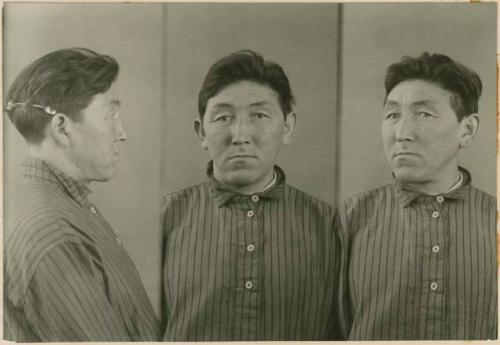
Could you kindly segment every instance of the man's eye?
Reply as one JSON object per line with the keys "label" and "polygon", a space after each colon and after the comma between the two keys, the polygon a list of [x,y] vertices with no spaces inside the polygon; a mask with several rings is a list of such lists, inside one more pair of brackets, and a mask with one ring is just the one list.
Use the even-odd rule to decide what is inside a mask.
{"label": "man's eye", "polygon": [[231,120],[231,116],[227,115],[222,115],[215,117],[213,121],[214,122],[229,122]]}
{"label": "man's eye", "polygon": [[264,119],[262,118],[270,117],[266,114],[261,112],[255,112],[257,113],[253,113],[252,115],[257,118],[260,119]]}
{"label": "man's eye", "polygon": [[419,111],[421,112],[417,112],[417,116],[420,117],[425,118],[434,117],[434,115],[430,113],[423,111]]}
{"label": "man's eye", "polygon": [[392,112],[390,113],[386,113],[385,116],[386,119],[393,119],[398,117],[398,113]]}

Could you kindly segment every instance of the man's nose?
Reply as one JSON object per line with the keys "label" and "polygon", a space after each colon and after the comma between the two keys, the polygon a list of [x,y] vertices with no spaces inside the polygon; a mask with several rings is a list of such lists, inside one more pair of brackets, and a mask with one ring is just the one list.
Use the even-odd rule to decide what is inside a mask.
{"label": "man's nose", "polygon": [[396,139],[399,141],[410,141],[414,139],[415,124],[415,120],[412,114],[407,113],[409,114],[402,114],[397,124],[396,125]]}
{"label": "man's nose", "polygon": [[118,119],[116,127],[117,133],[117,140],[120,141],[125,141],[128,137],[123,125],[121,119]]}
{"label": "man's nose", "polygon": [[232,144],[238,145],[239,144],[249,143],[250,141],[250,137],[251,125],[247,119],[243,117],[240,117],[234,121],[232,128]]}

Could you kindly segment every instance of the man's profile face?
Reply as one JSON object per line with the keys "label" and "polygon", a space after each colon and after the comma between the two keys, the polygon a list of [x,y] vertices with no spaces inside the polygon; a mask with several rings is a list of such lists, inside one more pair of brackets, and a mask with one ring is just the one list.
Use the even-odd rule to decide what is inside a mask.
{"label": "man's profile face", "polygon": [[71,121],[72,133],[72,145],[70,149],[70,158],[82,177],[83,182],[98,181],[105,181],[109,180],[114,176],[116,166],[119,156],[119,142],[126,140],[126,134],[123,128],[119,113],[120,102],[117,93],[115,84],[113,84],[107,92],[100,94],[96,94],[93,98],[91,103],[82,112],[82,117],[81,121]]}
{"label": "man's profile face", "polygon": [[197,131],[202,143],[202,147],[208,150],[214,164],[214,177],[220,182],[236,190],[250,193],[263,189],[272,178],[274,162],[282,144],[289,144],[293,133],[295,116],[292,112],[285,118],[280,106],[277,93],[268,86],[248,81],[242,81],[230,85],[223,89],[216,95],[208,100],[203,122],[198,127]]}
{"label": "man's profile face", "polygon": [[387,97],[384,107],[384,117],[382,127],[382,134],[385,153],[396,179],[402,182],[417,183],[427,183],[435,181],[457,168],[456,156],[460,147],[460,139],[463,132],[461,124],[458,120],[455,112],[452,108],[450,102],[452,94],[448,91],[433,83],[418,79],[404,81],[395,86]]}

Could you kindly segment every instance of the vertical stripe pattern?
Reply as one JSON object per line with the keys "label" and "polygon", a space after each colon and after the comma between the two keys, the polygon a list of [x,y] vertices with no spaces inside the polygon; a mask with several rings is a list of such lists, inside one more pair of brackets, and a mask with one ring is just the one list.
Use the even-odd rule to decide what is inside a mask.
{"label": "vertical stripe pattern", "polygon": [[497,339],[497,287],[495,238],[496,234],[496,199],[470,185],[470,173],[461,168],[465,178],[462,186],[450,193],[434,196],[425,195],[405,190],[396,182],[347,199],[339,209],[342,245],[345,249],[342,268],[343,288],[346,292],[341,298],[345,306],[345,317],[348,321],[351,340],[388,340],[491,339]]}
{"label": "vertical stripe pattern", "polygon": [[279,178],[277,184],[270,190],[252,195],[242,195],[222,189],[213,178],[201,184],[166,196],[164,206],[164,238],[163,287],[164,297],[163,316],[165,320],[164,341],[295,340],[323,340],[335,337],[336,311],[334,305],[340,256],[338,239],[334,233],[335,215],[332,207],[286,184],[284,173],[276,166]]}
{"label": "vertical stripe pattern", "polygon": [[145,291],[136,268],[109,225],[96,208],[88,202],[87,196],[90,191],[83,185],[76,182],[55,167],[35,158],[30,158],[24,163],[26,183],[15,202],[7,209],[4,246],[4,335],[6,339],[22,342],[51,341],[124,341],[157,340],[159,336],[159,324]]}

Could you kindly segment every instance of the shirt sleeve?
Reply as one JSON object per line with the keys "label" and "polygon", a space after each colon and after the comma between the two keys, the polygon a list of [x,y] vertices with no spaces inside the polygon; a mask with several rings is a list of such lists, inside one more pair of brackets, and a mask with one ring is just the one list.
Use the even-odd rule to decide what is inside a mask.
{"label": "shirt sleeve", "polygon": [[82,243],[65,242],[50,250],[39,262],[32,278],[24,300],[24,307],[28,323],[41,341],[125,341],[130,339],[121,317],[111,304],[106,286],[106,278],[95,257]]}

